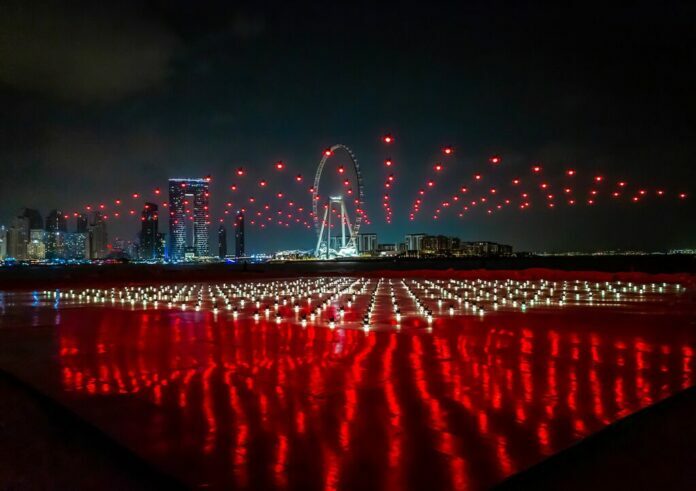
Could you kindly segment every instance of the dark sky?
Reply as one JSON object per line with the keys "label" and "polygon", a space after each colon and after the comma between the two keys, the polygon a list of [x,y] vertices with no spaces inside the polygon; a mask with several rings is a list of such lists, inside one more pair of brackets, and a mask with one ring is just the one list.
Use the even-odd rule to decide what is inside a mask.
{"label": "dark sky", "polygon": [[[292,2],[214,3],[163,0],[147,2],[0,2],[0,223],[7,224],[21,206],[36,207],[44,214],[56,206],[67,210],[166,185],[166,178],[213,175],[212,208],[221,211],[226,201],[237,199],[227,190],[239,165],[249,169],[249,186],[266,176],[274,189],[291,189],[293,176],[300,171],[309,181],[324,148],[338,142],[352,147],[363,169],[371,226],[383,242],[401,241],[404,233],[421,231],[506,242],[525,250],[580,250],[614,248],[660,249],[696,246],[694,158],[696,154],[696,14],[693,2],[626,2],[622,8],[583,2],[578,8],[519,2],[422,2],[412,7],[382,2],[319,2],[313,7],[295,7]],[[572,166],[586,183],[595,172],[653,190],[660,186],[673,195],[668,200],[646,199],[637,204],[599,197],[595,206],[545,208],[543,196],[525,213],[514,208],[489,216],[479,211],[461,219],[448,212],[435,223],[429,211],[410,224],[407,212],[438,158],[447,165],[433,196],[447,197],[476,171],[490,172],[486,159],[495,153],[504,159],[491,183],[503,188],[512,176],[526,176],[532,163],[541,162],[551,184],[560,185],[565,168]],[[256,231],[248,227],[248,249],[256,251],[313,246],[313,232],[301,229]],[[395,158],[397,183],[392,193],[393,223],[386,226],[380,206],[385,172],[382,162],[388,156]],[[137,224],[112,226],[112,235],[133,236]],[[288,164],[287,178],[274,174],[273,163],[280,158]],[[397,138],[389,149],[379,139],[387,131]],[[454,145],[455,156],[443,160],[441,146]],[[311,205],[306,186],[296,197]],[[674,199],[676,191],[689,192],[690,200]]]}

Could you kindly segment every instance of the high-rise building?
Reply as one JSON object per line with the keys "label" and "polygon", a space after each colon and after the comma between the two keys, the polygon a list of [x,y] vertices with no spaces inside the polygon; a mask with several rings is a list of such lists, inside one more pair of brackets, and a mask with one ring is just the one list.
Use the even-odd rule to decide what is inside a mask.
{"label": "high-rise building", "polygon": [[43,260],[46,256],[45,233],[44,229],[38,228],[40,229],[31,229],[29,235],[29,240],[27,244],[27,259],[34,260]]}
{"label": "high-rise building", "polygon": [[108,240],[106,222],[102,215],[99,211],[95,211],[93,221],[89,226],[90,259],[104,259],[108,254]]}
{"label": "high-rise building", "polygon": [[36,209],[24,208],[20,216],[26,218],[26,223],[28,227],[27,234],[27,249],[26,258],[32,260],[44,260],[46,253],[44,225],[41,215]]}
{"label": "high-rise building", "polygon": [[227,253],[227,238],[226,229],[224,225],[220,224],[218,231],[218,256],[222,259],[226,257]]}
{"label": "high-rise building", "polygon": [[170,247],[169,254],[171,259],[180,260],[185,259],[186,247],[193,247],[195,257],[209,256],[209,186],[210,178],[202,179],[169,179],[169,219]]}
{"label": "high-rise building", "polygon": [[28,208],[24,208],[20,214],[20,216],[28,218],[28,230],[43,230],[44,226],[43,220],[38,210]]}
{"label": "high-rise building", "polygon": [[422,246],[423,239],[427,235],[423,233],[419,233],[417,234],[407,234],[405,237],[406,249],[411,252],[415,252],[417,253],[421,251],[423,247]]}
{"label": "high-rise building", "polygon": [[3,260],[7,255],[7,231],[5,227],[4,226],[0,226],[0,260]]}
{"label": "high-rise building", "polygon": [[79,233],[88,233],[88,217],[86,213],[80,213],[77,215],[76,222],[76,232]]}
{"label": "high-rise building", "polygon": [[19,216],[13,219],[9,229],[7,231],[7,256],[17,260],[22,261],[27,258],[27,244],[29,241],[29,220],[27,217]]}
{"label": "high-rise building", "polygon": [[373,233],[362,233],[358,234],[357,241],[357,252],[361,254],[373,254],[377,252],[377,235]]}
{"label": "high-rise building", "polygon": [[149,260],[158,258],[158,248],[159,237],[158,224],[158,206],[154,203],[146,202],[141,215],[141,224],[139,252],[139,258]]}
{"label": "high-rise building", "polygon": [[45,234],[44,238],[46,247],[45,255],[46,259],[59,259],[64,257],[64,235],[67,231],[67,222],[65,216],[60,210],[54,209],[46,216],[45,223]]}
{"label": "high-rise building", "polygon": [[76,232],[63,234],[63,258],[70,260],[83,260],[89,258],[90,254],[89,245],[90,247],[89,232],[85,231],[86,232]]}
{"label": "high-rise building", "polygon": [[27,249],[29,238],[29,218],[22,216],[18,216],[13,219],[12,223],[7,232],[7,257],[13,258],[17,260],[23,260],[27,259]]}
{"label": "high-rise building", "polygon": [[45,225],[45,229],[47,232],[56,231],[67,232],[67,221],[63,213],[59,210],[54,209],[46,216]]}
{"label": "high-rise building", "polygon": [[236,216],[235,223],[235,257],[239,258],[245,256],[245,219],[243,211],[239,211]]}

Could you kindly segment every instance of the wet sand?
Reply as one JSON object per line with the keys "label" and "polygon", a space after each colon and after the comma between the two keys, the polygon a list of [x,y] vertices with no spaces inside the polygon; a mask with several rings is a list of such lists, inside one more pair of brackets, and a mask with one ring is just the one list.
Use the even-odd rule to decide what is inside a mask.
{"label": "wet sand", "polygon": [[[436,318],[430,326],[414,315],[398,330],[388,321],[387,290],[378,290],[374,328],[365,333],[358,322],[365,302],[356,300],[356,317],[346,316],[346,326],[329,329],[324,322],[302,326],[287,308],[280,324],[262,315],[256,322],[246,311],[236,320],[227,312],[213,314],[206,303],[200,312],[127,305],[90,305],[66,299],[57,305],[43,297],[26,293],[3,295],[0,333],[0,367],[57,401],[140,458],[191,487],[251,489],[485,489],[584,439],[611,423],[694,385],[696,337],[693,294],[690,290],[668,291],[601,305],[542,306],[522,312],[507,307],[480,315],[461,313],[451,317],[431,303]],[[405,305],[409,298],[395,285],[396,296]]]}

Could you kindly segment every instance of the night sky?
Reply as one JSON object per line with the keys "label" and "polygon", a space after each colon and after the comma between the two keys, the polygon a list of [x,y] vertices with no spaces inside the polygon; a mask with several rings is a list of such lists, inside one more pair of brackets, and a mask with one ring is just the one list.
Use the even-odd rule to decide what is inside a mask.
{"label": "night sky", "polygon": [[[7,224],[22,206],[38,208],[44,215],[55,206],[67,211],[166,185],[168,177],[213,177],[211,207],[217,212],[236,197],[228,190],[231,181],[253,189],[260,178],[268,178],[271,190],[283,189],[310,208],[309,184],[324,148],[340,142],[352,148],[363,170],[368,212],[373,223],[362,230],[377,232],[381,243],[399,241],[409,232],[444,233],[470,240],[492,240],[511,244],[518,250],[586,250],[620,248],[655,250],[696,246],[694,158],[696,154],[696,10],[693,3],[630,2],[623,8],[584,4],[582,8],[499,2],[437,4],[425,1],[413,8],[379,2],[319,3],[313,7],[293,7],[293,2],[213,3],[163,0],[148,2],[0,2],[0,224]],[[407,213],[437,160],[446,166],[431,196],[445,199],[478,170],[502,189],[512,176],[528,177],[530,166],[540,162],[550,183],[559,187],[565,169],[572,166],[585,183],[598,172],[613,182],[623,178],[634,187],[663,188],[673,196],[661,200],[651,197],[638,203],[598,198],[596,206],[546,208],[541,197],[524,213],[515,207],[493,215],[444,213],[436,222],[428,212],[409,222]],[[247,226],[248,252],[314,246],[314,230],[269,228],[263,231]],[[386,157],[394,158],[396,183],[392,192],[393,224],[386,225],[381,207]],[[110,235],[132,238],[139,223],[111,225]],[[287,164],[286,175],[274,171],[272,163],[282,159]],[[233,175],[240,165],[249,171],[246,183]],[[495,170],[486,162],[492,154],[503,158]],[[218,213],[214,213],[210,237],[214,248]],[[442,146],[453,145],[454,156],[443,158]],[[387,148],[380,136],[394,134],[395,142]],[[291,177],[300,172],[306,184],[298,187]],[[678,191],[690,193],[686,201],[673,198]]]}

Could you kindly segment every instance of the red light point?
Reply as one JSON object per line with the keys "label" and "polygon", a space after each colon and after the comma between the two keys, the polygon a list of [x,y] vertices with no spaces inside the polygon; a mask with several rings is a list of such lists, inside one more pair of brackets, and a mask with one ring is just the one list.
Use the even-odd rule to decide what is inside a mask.
{"label": "red light point", "polygon": [[443,166],[439,163],[438,163],[434,165],[434,170],[437,172],[441,171],[443,168]]}
{"label": "red light point", "polygon": [[333,152],[332,151],[330,148],[328,148],[324,150],[324,155],[327,157],[331,156]]}
{"label": "red light point", "polygon": [[541,166],[536,165],[538,166],[532,166],[532,170],[534,173],[538,173],[541,172],[542,169]]}
{"label": "red light point", "polygon": [[393,138],[391,134],[386,134],[383,138],[384,143],[385,143],[389,144],[393,142]]}
{"label": "red light point", "polygon": [[496,164],[496,165],[500,163],[501,162],[501,158],[498,156],[492,156],[489,160],[490,163],[492,164]]}
{"label": "red light point", "polygon": [[571,177],[575,175],[576,173],[577,172],[573,169],[569,169],[566,171],[566,175]]}
{"label": "red light point", "polygon": [[283,170],[285,166],[285,165],[282,161],[278,161],[275,165],[276,169],[279,170]]}
{"label": "red light point", "polygon": [[448,147],[444,147],[443,152],[443,153],[447,155],[450,155],[454,152],[453,151],[452,147],[446,146]]}

